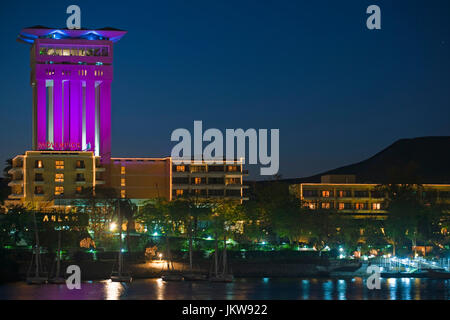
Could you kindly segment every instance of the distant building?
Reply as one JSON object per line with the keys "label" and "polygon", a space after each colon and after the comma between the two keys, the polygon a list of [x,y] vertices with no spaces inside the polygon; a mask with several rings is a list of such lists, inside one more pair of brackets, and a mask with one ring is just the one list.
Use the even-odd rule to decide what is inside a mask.
{"label": "distant building", "polygon": [[[378,184],[355,183],[356,179],[355,175],[328,175],[321,177],[321,183],[307,183],[293,184],[289,186],[289,192],[301,200],[304,206],[313,210],[320,209],[331,209],[335,210],[339,213],[350,216],[354,218],[366,218],[385,219],[387,214],[386,207],[386,195],[379,191]],[[431,191],[435,193],[438,201],[450,204],[450,185],[442,184],[422,184],[424,192]]]}

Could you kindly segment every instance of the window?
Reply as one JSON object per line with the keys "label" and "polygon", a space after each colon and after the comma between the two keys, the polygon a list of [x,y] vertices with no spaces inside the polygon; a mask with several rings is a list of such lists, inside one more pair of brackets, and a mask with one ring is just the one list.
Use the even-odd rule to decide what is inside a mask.
{"label": "window", "polygon": [[338,203],[338,210],[347,210],[351,209],[351,203]]}
{"label": "window", "polygon": [[64,187],[62,186],[56,186],[55,189],[55,195],[63,195],[64,193]]}
{"label": "window", "polygon": [[124,187],[126,185],[125,178],[121,178],[121,186]]}
{"label": "window", "polygon": [[381,203],[372,203],[372,209],[375,210],[380,210],[381,208]]}
{"label": "window", "polygon": [[232,184],[240,184],[240,178],[226,178],[225,182],[227,185]]}
{"label": "window", "polygon": [[120,195],[121,193],[121,198],[125,198],[126,196],[126,191],[125,190],[121,190]]}
{"label": "window", "polygon": [[76,168],[85,168],[85,164],[83,160],[77,160],[76,163]]}
{"label": "window", "polygon": [[309,209],[314,210],[316,209],[316,204],[314,203],[308,203],[307,206]]}
{"label": "window", "polygon": [[330,209],[331,207],[331,203],[327,202],[325,202],[321,203],[322,210],[323,209]]}
{"label": "window", "polygon": [[366,204],[364,203],[356,203],[355,205],[355,209],[358,210],[365,210],[366,208]]}
{"label": "window", "polygon": [[369,197],[369,192],[364,190],[358,190],[354,192],[354,196],[358,198],[365,198]]}
{"label": "window", "polygon": [[191,172],[206,172],[206,166],[191,166]]}
{"label": "window", "polygon": [[82,173],[77,173],[76,177],[76,181],[85,181],[84,174]]}
{"label": "window", "polygon": [[83,187],[81,186],[77,186],[75,192],[77,194],[82,194],[83,192]]}
{"label": "window", "polygon": [[306,197],[317,197],[318,195],[318,190],[303,190],[303,196]]}
{"label": "window", "polygon": [[182,196],[184,192],[184,190],[182,189],[177,189],[176,192],[176,196]]}
{"label": "window", "polygon": [[44,190],[42,186],[36,186],[35,189],[35,193],[36,195],[40,195],[44,194]]}
{"label": "window", "polygon": [[217,184],[224,184],[224,178],[208,178],[208,184],[212,185]]}
{"label": "window", "polygon": [[35,176],[35,181],[43,181],[43,174],[41,173],[36,173]]}
{"label": "window", "polygon": [[64,161],[62,160],[57,160],[56,159],[55,164],[56,169],[64,169]]}
{"label": "window", "polygon": [[126,172],[126,170],[124,166],[121,166],[121,174],[125,174]]}
{"label": "window", "polygon": [[240,167],[235,165],[229,165],[231,166],[227,166],[227,171],[230,172],[236,172],[240,171]]}
{"label": "window", "polygon": [[337,193],[338,197],[344,198],[351,197],[351,191],[349,190],[339,190]]}
{"label": "window", "polygon": [[332,191],[331,191],[326,190],[322,191],[322,197],[328,197],[332,196]]}
{"label": "window", "polygon": [[55,176],[55,182],[64,182],[64,174],[62,173],[56,173]]}
{"label": "window", "polygon": [[43,161],[41,160],[36,160],[35,163],[35,168],[43,168]]}
{"label": "window", "polygon": [[175,184],[189,184],[189,178],[185,177],[187,178],[180,178],[176,177],[172,179],[174,185]]}
{"label": "window", "polygon": [[197,177],[198,178],[194,178],[194,184],[201,184],[202,183],[202,179]]}
{"label": "window", "polygon": [[185,172],[186,169],[184,165],[180,165],[176,166],[176,172]]}
{"label": "window", "polygon": [[208,171],[211,172],[223,172],[224,170],[224,166],[222,165],[209,165],[208,167]]}

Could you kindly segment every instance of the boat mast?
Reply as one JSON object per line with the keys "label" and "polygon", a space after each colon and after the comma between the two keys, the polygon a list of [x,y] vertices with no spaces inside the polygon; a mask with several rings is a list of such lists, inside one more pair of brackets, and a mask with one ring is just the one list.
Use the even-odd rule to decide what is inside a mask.
{"label": "boat mast", "polygon": [[33,208],[33,217],[35,233],[35,260],[36,264],[35,269],[35,276],[38,277],[39,277],[39,271],[40,257],[39,259],[40,252],[39,239],[37,227],[36,215],[34,207]]}
{"label": "boat mast", "polygon": [[118,200],[118,211],[119,229],[119,246],[118,261],[119,267],[118,271],[120,277],[121,276],[122,270],[122,220],[120,208],[120,200]]}
{"label": "boat mast", "polygon": [[224,235],[224,241],[223,258],[223,275],[227,274],[226,273],[227,259],[226,242],[226,235]]}

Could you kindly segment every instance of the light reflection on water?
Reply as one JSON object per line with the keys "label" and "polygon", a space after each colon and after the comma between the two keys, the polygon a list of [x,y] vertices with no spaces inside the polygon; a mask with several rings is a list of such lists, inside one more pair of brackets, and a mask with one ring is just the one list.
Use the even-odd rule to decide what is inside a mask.
{"label": "light reflection on water", "polygon": [[306,279],[284,278],[241,278],[232,283],[186,282],[165,282],[159,279],[136,280],[129,284],[111,282],[111,280],[83,282],[81,290],[68,290],[65,285],[51,285],[29,286],[24,283],[16,283],[0,285],[0,299],[95,299],[106,300],[129,299],[179,300],[186,299],[202,300],[217,299],[292,299],[315,300],[384,300],[439,299],[450,300],[450,280],[415,279],[411,278],[393,279],[381,279],[381,290],[367,290],[365,279],[360,278],[346,279],[324,279],[316,278]]}

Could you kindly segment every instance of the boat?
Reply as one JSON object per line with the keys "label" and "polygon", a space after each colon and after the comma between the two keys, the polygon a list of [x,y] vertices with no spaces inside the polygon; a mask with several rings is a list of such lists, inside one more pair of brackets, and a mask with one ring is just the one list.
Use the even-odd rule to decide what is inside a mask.
{"label": "boat", "polygon": [[61,227],[60,230],[58,232],[58,247],[57,254],[56,269],[55,276],[49,279],[48,282],[54,284],[65,284],[66,282],[66,280],[62,277],[60,276],[61,256]]}
{"label": "boat", "polygon": [[183,281],[184,279],[183,275],[179,274],[164,274],[166,275],[162,275],[161,278],[162,280],[167,282],[172,281]]}
{"label": "boat", "polygon": [[[363,263],[359,261],[349,260],[330,260],[328,265],[319,265],[315,267],[319,276],[335,276],[348,275],[352,275],[356,272],[361,270],[363,267]],[[367,269],[367,264],[365,270]]]}
{"label": "boat", "polygon": [[132,281],[132,277],[131,273],[123,271],[123,264],[122,245],[123,247],[122,240],[122,218],[120,212],[120,203],[118,199],[118,207],[119,229],[119,240],[118,261],[118,269],[116,270],[113,269],[112,274],[111,272],[110,278],[112,282],[120,282],[131,283]]}
{"label": "boat", "polygon": [[[42,264],[40,255],[41,253],[41,248],[39,244],[39,238],[37,226],[36,217],[34,210],[33,211],[33,216],[35,236],[35,247],[34,247],[30,266],[28,272],[27,271],[26,283],[30,285],[42,284],[46,284],[48,280],[48,274],[42,270]],[[34,261],[34,274],[31,272],[33,265]]]}
{"label": "boat", "polygon": [[227,271],[227,264],[226,243],[226,236],[224,236],[224,246],[222,258],[223,265],[221,274],[220,272],[219,274],[218,265],[218,247],[217,236],[216,239],[216,243],[214,257],[214,268],[215,270],[214,275],[210,275],[209,280],[211,282],[221,282],[230,283],[234,281],[234,277],[232,273]]}
{"label": "boat", "polygon": [[426,269],[426,274],[428,278],[435,279],[450,279],[450,272],[449,272],[444,269],[440,268],[435,268],[437,269]]}
{"label": "boat", "polygon": [[213,282],[217,282],[230,283],[234,281],[234,276],[231,274],[217,274],[219,275],[210,277],[209,281]]}
{"label": "boat", "polygon": [[194,273],[190,272],[192,273],[184,273],[183,276],[184,280],[187,281],[203,281],[208,280],[208,279],[207,275],[202,274],[198,273]]}

